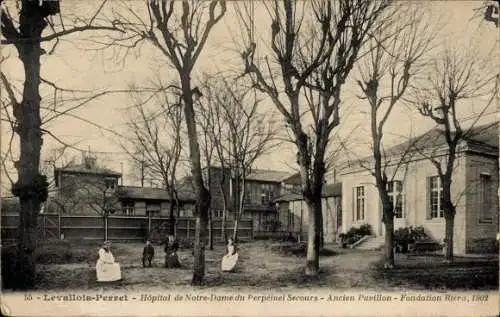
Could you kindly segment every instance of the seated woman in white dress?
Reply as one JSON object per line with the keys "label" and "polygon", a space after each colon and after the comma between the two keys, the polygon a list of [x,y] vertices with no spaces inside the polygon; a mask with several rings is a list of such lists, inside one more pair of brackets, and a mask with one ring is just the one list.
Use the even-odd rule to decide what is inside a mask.
{"label": "seated woman in white dress", "polygon": [[110,241],[105,241],[103,247],[99,251],[99,258],[96,265],[97,282],[107,282],[116,281],[121,279],[121,272],[119,263],[116,263],[112,253],[110,249],[111,245]]}
{"label": "seated woman in white dress", "polygon": [[237,263],[239,255],[236,251],[236,248],[231,238],[228,240],[227,249],[227,253],[222,259],[221,267],[222,271],[226,272],[230,272],[233,271]]}

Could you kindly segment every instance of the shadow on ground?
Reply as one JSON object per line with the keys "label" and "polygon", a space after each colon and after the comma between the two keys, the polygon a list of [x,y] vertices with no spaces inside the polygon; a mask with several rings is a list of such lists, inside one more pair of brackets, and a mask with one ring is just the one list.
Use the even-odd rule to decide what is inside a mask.
{"label": "shadow on ground", "polygon": [[390,270],[384,269],[381,260],[373,264],[372,273],[375,283],[391,288],[431,289],[476,290],[489,290],[498,289],[499,271],[498,258],[492,257],[481,257],[477,258],[469,257],[455,257],[454,263],[444,263],[442,256],[416,256],[398,255],[395,260],[396,262],[396,267]]}

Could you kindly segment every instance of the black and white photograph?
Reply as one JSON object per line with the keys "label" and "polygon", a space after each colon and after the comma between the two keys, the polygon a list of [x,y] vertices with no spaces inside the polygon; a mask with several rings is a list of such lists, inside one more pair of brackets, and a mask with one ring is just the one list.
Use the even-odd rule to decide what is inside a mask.
{"label": "black and white photograph", "polygon": [[112,0],[0,0],[0,143],[1,315],[15,316],[499,316],[499,248],[500,37],[498,0]]}

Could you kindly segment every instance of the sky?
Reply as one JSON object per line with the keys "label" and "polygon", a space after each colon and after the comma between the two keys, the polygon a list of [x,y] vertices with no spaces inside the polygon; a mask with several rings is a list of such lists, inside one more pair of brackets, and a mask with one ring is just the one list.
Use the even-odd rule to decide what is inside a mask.
{"label": "sky", "polygon": [[[95,51],[86,39],[96,34],[81,33],[61,39],[53,54],[42,57],[42,77],[61,87],[87,91],[76,96],[89,96],[96,91],[127,89],[130,85],[147,86],[156,75],[168,80],[175,79],[176,74],[166,66],[165,60],[156,49],[147,43],[120,59],[123,63],[117,63],[114,59],[117,50]],[[118,172],[123,168],[125,185],[134,183],[127,156],[119,145],[128,132],[125,124],[128,117],[128,110],[132,105],[131,96],[124,93],[112,93],[96,99],[71,112],[71,116],[64,116],[50,122],[46,128],[66,143],[74,145],[74,149],[67,152],[66,158],[73,156],[80,157],[78,150],[89,150],[96,153],[101,164]],[[432,23],[443,25],[438,42],[477,49],[484,57],[493,52],[490,59],[498,62],[498,31],[493,24],[484,23],[481,18],[472,19],[479,1],[446,1],[442,2],[425,2],[432,10]],[[212,72],[241,69],[241,60],[238,54],[239,49],[234,43],[235,39],[240,39],[240,29],[231,2],[225,17],[214,28],[193,74],[194,81],[204,72]],[[360,92],[351,80],[343,89],[341,123],[336,132],[343,138],[348,138],[346,144],[361,155],[370,150],[367,141],[369,125],[367,120],[366,105],[355,96]],[[416,111],[403,107],[397,107],[388,122],[385,141],[387,147],[407,136],[420,133],[434,127],[434,123],[421,117]],[[295,149],[289,144],[284,144],[259,160],[256,167],[292,171],[295,167]],[[15,52],[7,47],[1,53],[10,57],[2,66],[2,70],[17,87],[21,87],[23,76],[22,68]],[[62,2],[62,13],[90,17],[100,2],[93,1],[74,0]],[[255,1],[256,32],[264,41],[270,38],[267,13],[262,3]],[[52,154],[51,150],[62,147],[60,143],[49,136],[44,136],[42,160],[48,159]],[[485,101],[477,99],[464,107],[463,118],[470,120]],[[132,0],[127,2],[138,15],[144,13],[145,6],[144,2]],[[8,125],[2,122],[2,153],[6,148],[10,134]],[[481,121],[486,123],[498,119],[493,105]],[[53,90],[45,85],[42,91],[42,98],[47,101],[53,97]],[[261,104],[264,110],[275,111],[274,107],[268,99]],[[119,1],[109,1],[107,10],[118,9]],[[50,51],[51,45],[46,45],[46,50]],[[74,117],[85,118],[85,122]],[[18,142],[15,138],[14,150]]]}

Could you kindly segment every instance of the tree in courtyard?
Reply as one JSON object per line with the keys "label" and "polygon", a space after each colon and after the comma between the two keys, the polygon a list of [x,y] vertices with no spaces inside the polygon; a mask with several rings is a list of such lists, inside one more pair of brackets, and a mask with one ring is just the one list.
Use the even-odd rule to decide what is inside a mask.
{"label": "tree in courtyard", "polygon": [[[437,54],[425,69],[425,75],[416,85],[412,86],[412,94],[408,101],[417,107],[421,115],[432,120],[442,129],[446,143],[444,152],[439,155],[428,155],[420,148],[415,149],[429,159],[436,169],[442,193],[441,203],[445,220],[445,261],[449,262],[453,261],[454,222],[456,213],[456,204],[452,195],[453,179],[453,174],[456,166],[460,145],[474,134],[474,127],[493,104],[498,92],[498,73],[473,50],[461,48],[446,48],[441,54]],[[484,103],[479,112],[475,114],[473,122],[467,129],[461,119],[461,112],[473,100],[478,100]]]}
{"label": "tree in courtyard", "polygon": [[221,0],[203,1],[148,0],[147,5],[147,16],[144,20],[134,7],[134,3],[124,3],[126,10],[117,12],[116,23],[123,27],[127,33],[124,38],[113,38],[110,44],[118,43],[129,48],[135,48],[139,42],[145,40],[152,44],[166,59],[177,75],[177,90],[181,97],[188,138],[189,156],[196,197],[196,223],[194,247],[194,259],[192,285],[199,285],[203,282],[205,271],[205,247],[207,232],[208,215],[210,204],[210,193],[203,181],[201,162],[201,157],[195,115],[195,107],[196,99],[200,97],[199,90],[193,83],[192,77],[197,62],[214,27],[222,18],[226,12],[226,2]]}
{"label": "tree in courtyard", "polygon": [[[330,134],[340,121],[341,90],[357,59],[360,51],[368,35],[376,29],[379,22],[378,17],[389,5],[390,1],[336,1],[316,0],[307,2],[289,1],[275,1],[262,3],[268,13],[271,20],[270,28],[267,33],[270,37],[267,46],[271,48],[269,54],[259,60],[258,56],[265,55],[256,40],[254,22],[251,10],[244,10],[236,6],[244,27],[244,50],[241,54],[244,66],[244,73],[252,79],[255,88],[266,94],[285,119],[293,141],[297,148],[297,162],[300,167],[302,194],[309,210],[309,221],[306,275],[316,275],[319,271],[319,257],[322,223],[322,212],[321,195],[324,182],[325,169],[325,156]],[[314,102],[303,103],[305,88],[313,89]]]}
{"label": "tree in courtyard", "polygon": [[[393,181],[397,171],[409,154],[409,148],[402,152],[400,157],[397,161],[386,158],[383,145],[383,139],[385,126],[395,108],[403,104],[401,100],[414,77],[422,70],[426,55],[431,49],[432,40],[436,37],[436,32],[430,28],[425,11],[421,6],[406,3],[394,6],[384,14],[385,18],[394,21],[375,31],[366,46],[367,54],[359,64],[358,68],[360,76],[357,82],[362,93],[360,97],[369,108],[369,117],[373,163],[368,167],[374,178],[382,206],[382,219],[385,229],[384,267],[391,269],[394,265],[394,248],[393,243],[395,207],[402,202],[393,202],[389,191],[397,190],[401,192],[402,183]],[[393,168],[392,177],[388,176],[387,167]]]}
{"label": "tree in courtyard", "polygon": [[[202,160],[204,164],[204,178],[205,184],[210,191],[214,190],[214,181],[212,175],[212,171],[216,157],[215,153],[218,146],[219,145],[215,142],[217,133],[215,128],[214,111],[213,98],[211,98],[210,91],[206,90],[202,86],[202,97],[196,109],[196,114],[197,124],[199,127],[199,135]],[[213,221],[214,215],[213,208],[211,207],[208,212],[208,231],[209,249],[213,251],[213,244],[214,240],[213,231]],[[213,192],[211,192],[211,205],[212,207],[215,202],[213,196]],[[223,186],[222,181],[220,181],[216,186]],[[219,188],[223,191],[223,187]],[[224,193],[223,196],[225,198]]]}
{"label": "tree in courtyard", "polygon": [[[144,102],[139,96],[135,96],[136,102],[130,114],[127,125],[130,133],[121,145],[122,149],[126,152],[136,166],[140,164],[142,180],[145,174],[144,170],[147,170],[147,174],[153,178],[158,178],[162,180],[163,187],[168,191],[171,202],[169,206],[169,233],[174,235],[175,225],[175,209],[177,205],[177,215],[179,206],[177,186],[178,169],[184,143],[182,136],[182,127],[183,117],[180,96],[171,93],[165,89],[163,93],[155,94],[155,98],[147,98]],[[157,91],[161,90],[159,86]]]}
{"label": "tree in courtyard", "polygon": [[[40,94],[41,74],[41,56],[47,53],[46,48],[42,47],[42,43],[54,44],[48,52],[52,54],[60,38],[77,32],[93,30],[119,30],[113,25],[100,25],[97,17],[101,11],[106,1],[102,2],[97,11],[88,19],[80,17],[68,19],[61,13],[60,0],[51,1],[45,0],[38,1],[22,0],[7,4],[2,2],[0,17],[3,38],[1,42],[5,45],[11,45],[17,52],[24,71],[24,81],[21,100],[17,98],[6,78],[2,75],[2,83],[10,98],[13,111],[14,129],[20,140],[20,151],[19,160],[15,161],[15,167],[18,172],[18,179],[12,188],[12,193],[20,199],[21,208],[17,248],[16,275],[16,286],[23,289],[33,287],[36,273],[35,258],[37,215],[40,209],[41,203],[47,199],[47,179],[39,172],[42,143],[42,136],[40,110],[41,98]],[[17,22],[11,11],[16,11],[19,17]]]}
{"label": "tree in courtyard", "polygon": [[[275,122],[273,113],[260,106],[261,101],[256,90],[251,87],[243,78],[235,79],[218,76],[213,76],[205,81],[203,88],[206,104],[204,108],[205,115],[210,121],[209,130],[214,146],[217,160],[221,167],[220,189],[224,200],[223,218],[227,210],[233,209],[234,226],[232,236],[233,240],[237,240],[238,227],[244,210],[244,202],[246,194],[245,185],[247,177],[255,163],[259,158],[277,145],[275,137],[277,133],[277,126]],[[228,178],[231,183],[232,194],[223,189]]]}

